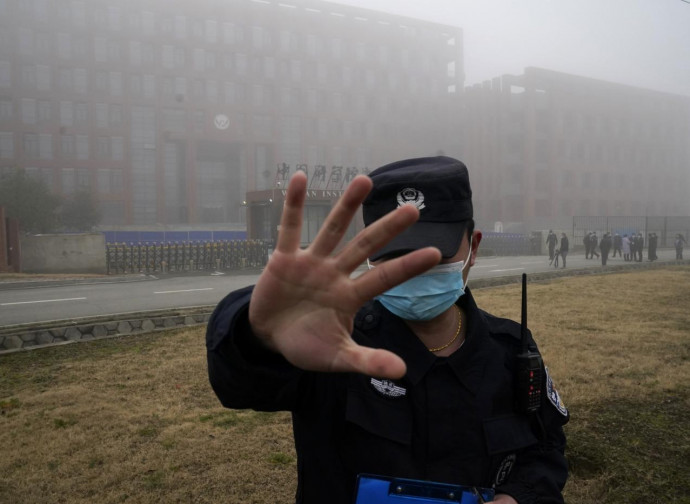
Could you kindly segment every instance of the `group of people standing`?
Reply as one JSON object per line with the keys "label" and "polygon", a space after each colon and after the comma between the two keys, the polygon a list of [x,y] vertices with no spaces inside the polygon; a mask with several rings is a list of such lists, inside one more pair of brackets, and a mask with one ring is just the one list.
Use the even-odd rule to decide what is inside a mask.
{"label": "group of people standing", "polygon": [[[610,251],[613,257],[620,256],[627,262],[632,261],[643,262],[643,252],[645,244],[645,238],[641,232],[620,235],[619,233],[605,232],[600,240],[595,231],[585,233],[583,240],[586,259],[601,258],[602,265],[606,266]],[[565,267],[565,259],[569,246],[566,234],[562,233],[560,249],[557,249],[558,243],[558,236],[550,229],[546,241],[549,252],[549,258],[558,268],[558,256],[563,258],[563,267]],[[648,261],[654,261],[658,259],[657,253],[658,235],[654,232],[650,232],[647,239]],[[674,244],[676,251],[676,259],[682,259],[683,245],[687,243],[684,236],[678,232],[675,239]]]}
{"label": "group of people standing", "polygon": [[558,242],[558,238],[553,230],[549,230],[547,237],[546,243],[548,246],[550,262],[554,263],[554,267],[558,267],[558,260],[559,256],[562,257],[562,268],[566,268],[566,259],[569,249],[569,240],[565,232],[561,232],[560,249],[555,249]]}

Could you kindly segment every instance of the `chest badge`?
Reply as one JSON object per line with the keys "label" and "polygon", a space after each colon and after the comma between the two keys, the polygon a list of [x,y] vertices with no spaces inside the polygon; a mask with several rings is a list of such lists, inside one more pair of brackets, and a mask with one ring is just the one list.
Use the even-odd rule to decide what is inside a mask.
{"label": "chest badge", "polygon": [[387,379],[379,380],[375,378],[371,378],[370,382],[373,387],[377,392],[386,397],[396,398],[405,396],[407,392],[405,388],[397,385],[393,382]]}

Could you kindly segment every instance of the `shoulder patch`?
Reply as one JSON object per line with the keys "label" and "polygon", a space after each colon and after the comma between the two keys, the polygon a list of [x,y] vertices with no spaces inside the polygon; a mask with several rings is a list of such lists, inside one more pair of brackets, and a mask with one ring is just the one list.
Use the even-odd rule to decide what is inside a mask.
{"label": "shoulder patch", "polygon": [[552,405],[564,416],[568,417],[568,411],[563,402],[560,396],[553,383],[551,376],[549,375],[548,368],[545,368],[546,374],[546,390],[547,396]]}

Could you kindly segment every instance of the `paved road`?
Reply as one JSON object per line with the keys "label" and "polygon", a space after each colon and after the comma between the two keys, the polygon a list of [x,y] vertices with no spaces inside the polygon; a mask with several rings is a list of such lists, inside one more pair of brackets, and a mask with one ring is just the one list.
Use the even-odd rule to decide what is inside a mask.
{"label": "paved road", "polygon": [[[0,289],[0,326],[142,311],[199,306],[214,305],[226,294],[232,290],[255,283],[258,274],[232,274],[218,275],[206,273],[196,273],[177,276],[141,277],[129,282],[81,283],[70,285],[38,286],[8,289]],[[469,282],[471,287],[473,278],[483,278],[521,275],[552,270],[547,256],[518,256],[514,257],[480,257],[472,269]],[[586,260],[583,253],[569,255],[567,261],[568,269],[601,268],[600,259]],[[668,249],[657,252],[660,260],[675,260],[675,250]],[[619,257],[609,260],[609,264],[625,264]]]}

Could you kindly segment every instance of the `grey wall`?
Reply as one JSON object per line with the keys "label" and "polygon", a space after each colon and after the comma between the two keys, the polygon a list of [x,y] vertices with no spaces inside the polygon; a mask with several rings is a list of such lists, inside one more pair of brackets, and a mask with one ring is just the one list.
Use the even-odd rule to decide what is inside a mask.
{"label": "grey wall", "polygon": [[22,272],[29,273],[79,273],[106,274],[105,235],[98,233],[90,233],[86,234],[67,234],[28,235],[20,237]]}

